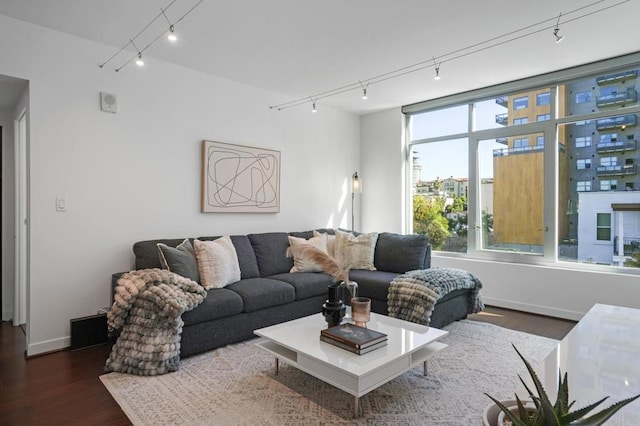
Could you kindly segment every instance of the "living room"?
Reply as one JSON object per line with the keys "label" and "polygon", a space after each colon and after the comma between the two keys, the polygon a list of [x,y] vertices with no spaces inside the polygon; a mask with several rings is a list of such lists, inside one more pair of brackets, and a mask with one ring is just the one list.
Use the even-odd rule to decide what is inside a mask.
{"label": "living room", "polygon": [[[16,255],[13,246],[14,224],[14,119],[26,105],[28,152],[28,205],[25,319],[28,357],[69,347],[70,337],[69,319],[91,315],[110,303],[110,274],[131,268],[131,244],[144,239],[341,227],[367,231],[407,232],[405,174],[404,105],[637,52],[635,15],[640,11],[637,3],[629,2],[562,27],[567,39],[556,46],[549,31],[441,65],[442,81],[433,82],[433,68],[387,83],[418,87],[410,97],[399,99],[390,88],[376,101],[376,93],[385,83],[369,87],[369,107],[355,106],[355,100],[326,99],[317,102],[318,113],[311,114],[311,103],[278,111],[268,107],[308,95],[435,56],[488,38],[512,15],[516,29],[585,5],[574,1],[571,6],[545,0],[524,14],[509,2],[480,6],[468,2],[437,13],[419,2],[391,6],[376,2],[382,13],[365,2],[357,2],[371,22],[383,23],[381,16],[393,8],[394,16],[417,15],[383,34],[397,34],[386,39],[353,35],[357,42],[351,47],[360,59],[351,71],[337,66],[349,56],[331,57],[315,64],[310,53],[303,68],[316,79],[292,74],[297,57],[293,53],[280,72],[269,69],[271,89],[261,88],[261,70],[250,66],[242,69],[243,51],[232,54],[234,40],[247,36],[246,27],[269,28],[295,21],[300,32],[307,31],[326,40],[315,44],[317,50],[330,49],[344,43],[315,19],[336,15],[355,19],[359,13],[336,2],[312,21],[306,25],[316,7],[301,15],[293,14],[287,1],[268,6],[290,18],[261,25],[265,6],[252,5],[241,24],[225,17],[225,9],[205,2],[193,14],[205,14],[229,34],[212,42],[211,50],[190,52],[216,63],[223,77],[196,69],[195,60],[185,56],[175,62],[157,59],[150,48],[144,70],[131,63],[118,72],[113,70],[123,62],[98,67],[166,4],[149,1],[136,7],[137,18],[125,33],[111,32],[107,25],[100,27],[107,44],[65,32],[65,22],[80,20],[75,11],[35,1],[25,2],[45,16],[59,16],[58,22],[44,20],[41,26],[11,16],[20,16],[19,1],[8,1],[0,9],[0,72],[24,89],[13,105],[0,112],[3,137],[2,321],[15,318]],[[434,253],[433,265],[466,269],[482,279],[485,304],[578,320],[597,302],[640,309],[639,275],[603,269],[503,262]],[[275,214],[200,213],[202,139],[277,150],[282,154],[280,212]],[[473,22],[473,14],[487,20],[481,26],[471,25],[451,44],[440,46],[456,21]],[[354,202],[355,224],[351,223],[350,180],[354,170],[363,178],[364,188]],[[117,114],[100,111],[100,92],[118,94]],[[396,52],[383,61],[368,52],[374,43],[391,44]],[[284,30],[279,43],[304,51],[303,39],[288,38]],[[99,11],[86,18],[85,26],[99,25],[102,16]],[[203,20],[190,16],[182,22],[187,32]],[[215,48],[224,49],[233,66],[217,60]],[[426,44],[427,48],[402,50],[407,38],[413,39],[411,46]],[[420,35],[414,33],[418,23],[435,28]],[[507,56],[523,67],[499,65]],[[239,82],[228,76],[237,69],[239,81],[254,79],[253,83]],[[335,97],[361,99],[357,91]],[[57,198],[65,200],[64,211],[57,211]],[[262,45],[264,57],[276,46]],[[298,81],[299,87],[285,85],[289,78]],[[260,33],[254,33],[252,43],[261,43]],[[176,48],[188,51],[188,40]],[[415,29],[405,35],[396,28]],[[495,9],[505,13],[491,19]],[[276,88],[287,87],[290,91],[282,94]]]}

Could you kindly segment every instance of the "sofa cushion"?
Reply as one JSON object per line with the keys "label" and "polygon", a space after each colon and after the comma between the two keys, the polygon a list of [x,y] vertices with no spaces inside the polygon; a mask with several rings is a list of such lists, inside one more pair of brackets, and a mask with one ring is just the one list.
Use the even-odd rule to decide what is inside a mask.
{"label": "sofa cushion", "polygon": [[289,246],[288,233],[261,233],[259,234],[249,234],[248,237],[254,250],[261,277],[271,276],[276,274],[289,272],[293,265],[293,259],[286,257],[286,251]]}
{"label": "sofa cushion", "polygon": [[210,241],[205,241],[195,240],[194,242],[199,273],[201,278],[201,284],[206,289],[217,288],[221,288],[227,285],[240,280],[240,270],[237,255],[233,244],[228,236],[226,236]]}
{"label": "sofa cushion", "polygon": [[162,267],[183,277],[188,278],[198,283],[200,282],[200,278],[194,249],[191,243],[187,238],[180,244],[174,248],[162,243],[157,244],[159,259]]}
{"label": "sofa cushion", "polygon": [[135,257],[135,269],[163,268],[159,259],[157,243],[162,243],[170,247],[176,247],[184,241],[184,238],[180,239],[161,239],[141,241],[134,243],[133,250]]}
{"label": "sofa cushion", "polygon": [[242,298],[244,312],[251,312],[292,302],[295,300],[295,290],[293,286],[285,282],[275,280],[266,278],[253,278],[239,281],[228,286],[226,288],[235,292]]}
{"label": "sofa cushion", "polygon": [[374,261],[374,257],[376,242],[379,234],[375,232],[364,234],[356,235],[338,230],[336,231],[335,258],[342,269],[360,269],[375,270]]}
{"label": "sofa cushion", "polygon": [[[241,274],[241,279],[256,278],[260,276],[256,259],[255,254],[251,245],[250,241],[246,235],[232,235],[230,237],[236,251]],[[219,236],[198,237],[197,239],[204,241],[210,241],[219,238]]]}
{"label": "sofa cushion", "polygon": [[390,283],[399,273],[380,271],[358,270],[351,270],[349,273],[349,279],[358,283],[358,295],[374,299],[386,301],[387,300],[388,288]]}
{"label": "sofa cushion", "polygon": [[295,296],[296,300],[300,300],[315,296],[326,295],[328,294],[328,287],[333,281],[331,277],[323,273],[302,272],[300,273],[293,273],[279,274],[269,277],[269,278],[287,282],[295,288]]}
{"label": "sofa cushion", "polygon": [[185,326],[209,321],[238,314],[243,311],[243,305],[242,298],[236,293],[226,288],[214,288],[207,291],[207,296],[201,304],[197,308],[182,314],[182,318],[184,322]]}
{"label": "sofa cushion", "polygon": [[428,252],[429,241],[427,235],[403,235],[383,232],[378,237],[375,251],[374,262],[375,266],[378,270],[401,273],[413,270],[429,268],[425,264]]}

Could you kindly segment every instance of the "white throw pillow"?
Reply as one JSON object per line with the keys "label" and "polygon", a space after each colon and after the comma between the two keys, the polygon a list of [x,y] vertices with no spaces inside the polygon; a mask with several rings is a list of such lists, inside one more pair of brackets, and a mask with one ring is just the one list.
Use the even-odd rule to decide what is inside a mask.
{"label": "white throw pillow", "polygon": [[303,250],[294,250],[293,247],[299,247],[310,246],[315,247],[327,254],[327,234],[323,234],[318,236],[315,236],[307,240],[307,239],[290,236],[288,238],[294,260],[294,265],[289,272],[319,272],[323,271],[322,267],[312,259],[307,256],[307,252]]}
{"label": "white throw pillow", "polygon": [[375,249],[379,233],[375,232],[354,236],[353,234],[337,230],[336,232],[335,258],[342,269],[353,269],[376,270],[374,263],[374,259]]}
{"label": "white throw pillow", "polygon": [[201,284],[205,289],[220,288],[240,280],[241,276],[236,250],[229,236],[224,236],[212,241],[205,241],[195,240],[194,245],[200,278]]}
{"label": "white throw pillow", "polygon": [[315,237],[321,235],[326,235],[327,237],[327,252],[330,256],[335,257],[335,247],[336,237],[335,235],[331,235],[327,233],[322,233],[318,231],[314,230],[313,231],[313,236]]}

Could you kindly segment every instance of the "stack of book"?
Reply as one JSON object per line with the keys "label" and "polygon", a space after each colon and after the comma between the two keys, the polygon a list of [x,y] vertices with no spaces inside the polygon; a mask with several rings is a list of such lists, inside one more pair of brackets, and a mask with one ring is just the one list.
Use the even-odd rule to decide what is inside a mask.
{"label": "stack of book", "polygon": [[346,323],[321,330],[320,340],[359,355],[367,353],[383,346],[387,345],[387,335],[377,331],[361,327],[354,324]]}

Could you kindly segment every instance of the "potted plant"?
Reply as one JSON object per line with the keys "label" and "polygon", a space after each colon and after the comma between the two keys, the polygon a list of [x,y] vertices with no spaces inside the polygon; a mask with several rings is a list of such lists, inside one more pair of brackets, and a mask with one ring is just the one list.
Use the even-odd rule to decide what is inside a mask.
{"label": "potted plant", "polygon": [[556,402],[552,404],[536,373],[529,363],[517,349],[514,344],[512,345],[525,365],[535,386],[537,393],[536,395],[519,375],[520,380],[529,394],[530,401],[523,401],[516,395],[515,400],[501,401],[485,393],[495,404],[485,410],[484,425],[494,425],[499,413],[504,413],[504,418],[509,420],[515,426],[526,426],[530,425],[545,426],[577,425],[590,426],[602,425],[619,410],[626,405],[639,398],[640,394],[620,401],[586,418],[587,414],[607,399],[607,397],[585,407],[574,411],[570,411],[575,401],[569,402],[569,395],[567,373],[563,376],[559,370],[559,382]]}

